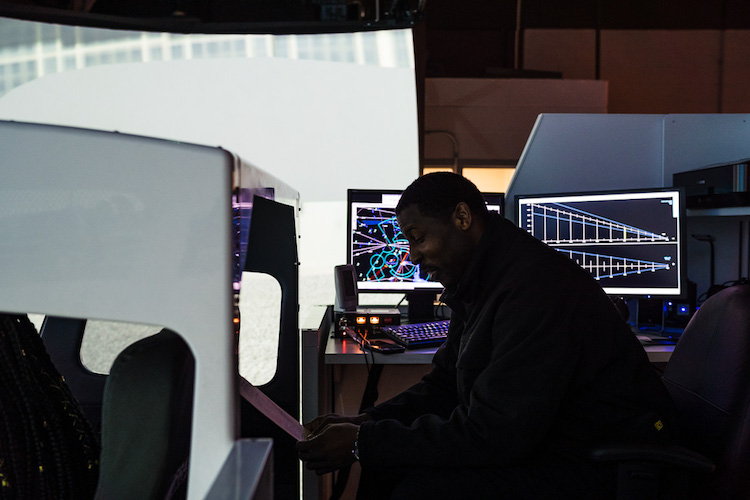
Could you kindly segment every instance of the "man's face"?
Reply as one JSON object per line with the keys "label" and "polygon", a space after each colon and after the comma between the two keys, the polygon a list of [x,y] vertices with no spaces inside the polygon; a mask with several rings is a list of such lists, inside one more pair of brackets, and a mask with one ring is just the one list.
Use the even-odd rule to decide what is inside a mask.
{"label": "man's face", "polygon": [[432,281],[439,281],[446,287],[454,286],[459,282],[469,261],[473,248],[471,241],[466,230],[461,229],[461,223],[455,214],[445,220],[422,215],[416,205],[411,205],[401,211],[397,218],[402,232],[409,242],[410,262],[420,265],[420,275]]}

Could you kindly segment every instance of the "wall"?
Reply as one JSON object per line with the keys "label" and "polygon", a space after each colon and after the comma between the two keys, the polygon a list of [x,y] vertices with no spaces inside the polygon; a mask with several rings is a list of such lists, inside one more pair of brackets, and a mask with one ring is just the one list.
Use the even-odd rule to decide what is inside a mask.
{"label": "wall", "polygon": [[[586,59],[584,64],[594,71],[583,78],[598,78],[596,71],[596,34],[610,33],[616,35],[639,31],[666,31],[698,33],[702,31],[750,30],[750,4],[743,0],[722,0],[710,2],[703,0],[659,1],[647,0],[558,0],[554,2],[547,0],[431,0],[427,5],[426,25],[427,71],[428,76],[457,77],[485,77],[500,69],[533,69],[528,34],[535,30],[587,33],[584,37],[590,41],[591,51],[580,52],[578,48],[581,40],[560,39],[561,44],[548,43],[548,48],[554,53],[562,54],[569,59]],[[702,58],[696,57],[694,66],[703,71]],[[630,52],[638,58],[650,56],[649,52]],[[684,49],[693,49],[692,43],[688,43]],[[672,46],[679,52],[684,48]],[[565,78],[579,78],[567,74]],[[643,110],[627,112],[651,112]]]}
{"label": "wall", "polygon": [[599,78],[609,82],[609,113],[733,113],[750,111],[750,94],[746,92],[745,83],[750,76],[750,30],[662,30],[656,29],[622,30],[562,29],[526,29],[524,33],[524,69],[559,71],[564,78]]}
{"label": "wall", "polygon": [[[750,158],[750,117],[746,114],[723,114],[689,115],[670,115],[665,118],[664,149],[664,185],[672,185],[672,174],[720,163],[725,163]],[[711,235],[714,239],[715,285],[750,277],[750,238],[750,206],[743,209],[728,210],[720,217],[707,215],[703,212],[698,212],[688,218],[687,230],[688,236],[688,272],[691,279],[698,283],[698,294],[704,293],[710,284],[711,247],[708,243],[697,240],[691,235]],[[725,215],[729,213],[745,215]]]}
{"label": "wall", "polygon": [[[454,163],[466,168],[467,176],[482,181],[482,190],[504,192],[507,185],[507,168],[514,168],[537,118],[540,113],[607,113],[607,82],[590,80],[431,78],[425,81],[425,166],[450,166]],[[494,181],[481,177],[493,171],[497,174]]]}

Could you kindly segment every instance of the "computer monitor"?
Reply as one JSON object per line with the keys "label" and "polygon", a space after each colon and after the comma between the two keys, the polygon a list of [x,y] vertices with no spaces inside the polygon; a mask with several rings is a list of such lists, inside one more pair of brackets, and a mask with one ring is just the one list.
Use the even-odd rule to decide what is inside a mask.
{"label": "computer monitor", "polygon": [[[359,292],[382,292],[405,293],[423,290],[438,293],[443,289],[439,282],[430,282],[419,276],[419,266],[410,263],[408,242],[401,232],[396,219],[395,208],[401,196],[401,190],[349,189],[347,193],[347,225],[348,229],[347,246],[347,263],[354,265]],[[488,209],[499,213],[503,211],[504,193],[483,193]]]}
{"label": "computer monitor", "polygon": [[652,296],[681,297],[686,294],[685,246],[684,233],[684,194],[680,188],[657,188],[645,190],[625,190],[606,192],[516,196],[517,224],[530,234],[571,258],[589,272],[601,285],[607,294],[628,297],[647,297]]}

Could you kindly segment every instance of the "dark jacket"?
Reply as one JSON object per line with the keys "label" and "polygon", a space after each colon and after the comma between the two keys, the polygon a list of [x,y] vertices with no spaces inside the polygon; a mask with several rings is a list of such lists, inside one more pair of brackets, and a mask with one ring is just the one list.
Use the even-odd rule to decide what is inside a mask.
{"label": "dark jacket", "polygon": [[596,442],[622,439],[644,441],[669,440],[674,420],[674,407],[644,351],[598,283],[573,262],[500,217],[492,216],[460,284],[453,290],[446,290],[442,299],[453,309],[447,342],[435,353],[433,371],[404,393],[368,411],[374,420],[361,425],[358,451],[363,466],[501,467],[520,463],[536,454],[551,450],[579,454]]}

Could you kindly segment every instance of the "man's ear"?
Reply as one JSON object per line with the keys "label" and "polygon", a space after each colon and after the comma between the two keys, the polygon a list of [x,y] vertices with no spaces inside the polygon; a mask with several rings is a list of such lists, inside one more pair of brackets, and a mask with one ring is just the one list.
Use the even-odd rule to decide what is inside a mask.
{"label": "man's ear", "polygon": [[470,209],[468,205],[464,202],[459,202],[456,207],[453,214],[454,222],[457,228],[463,231],[467,230],[471,227],[472,223],[472,214]]}

